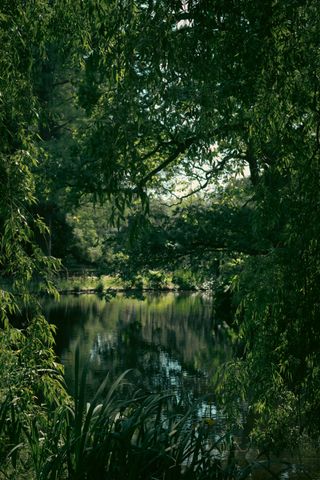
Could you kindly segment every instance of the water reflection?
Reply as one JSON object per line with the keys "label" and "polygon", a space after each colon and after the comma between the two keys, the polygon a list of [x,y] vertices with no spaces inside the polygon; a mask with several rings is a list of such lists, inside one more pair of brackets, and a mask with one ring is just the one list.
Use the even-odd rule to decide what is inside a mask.
{"label": "water reflection", "polygon": [[83,362],[90,358],[90,367],[87,383],[89,396],[95,391],[107,372],[114,378],[127,369],[135,369],[141,374],[133,376],[136,383],[151,391],[160,391],[169,390],[185,397],[191,401],[206,394],[212,414],[213,387],[210,381],[217,366],[230,356],[230,348],[213,315],[211,297],[203,294],[178,294],[170,292],[158,294],[153,293],[137,297],[130,295],[120,294],[106,298],[93,295],[63,296],[59,303],[48,302],[46,309],[48,319],[57,325],[57,351],[65,368],[66,383],[73,391],[74,359],[76,346],[79,345]]}
{"label": "water reflection", "polygon": [[[139,296],[120,294],[106,298],[93,295],[62,296],[59,303],[48,301],[46,305],[47,318],[57,325],[56,349],[65,368],[65,377],[70,390],[74,390],[74,362],[76,346],[80,347],[82,363],[90,359],[90,367],[87,380],[88,397],[92,396],[108,371],[113,379],[129,368],[135,369],[141,373],[132,374],[131,380],[149,391],[170,391],[186,401],[192,403],[201,397],[196,413],[198,417],[215,418],[215,434],[220,435],[225,429],[223,415],[216,409],[214,391],[211,379],[217,368],[221,363],[231,358],[231,348],[218,319],[213,316],[211,297],[203,294],[153,293]],[[319,459],[312,454],[299,452],[299,456],[288,457],[284,454],[281,459],[273,459],[268,468],[272,468],[271,477],[297,479],[306,478],[299,466],[300,462],[312,472],[312,478],[319,479]],[[258,455],[252,478],[262,479],[271,478]],[[247,464],[247,456],[251,450],[240,450],[238,462]],[[245,441],[239,438],[239,442]]]}

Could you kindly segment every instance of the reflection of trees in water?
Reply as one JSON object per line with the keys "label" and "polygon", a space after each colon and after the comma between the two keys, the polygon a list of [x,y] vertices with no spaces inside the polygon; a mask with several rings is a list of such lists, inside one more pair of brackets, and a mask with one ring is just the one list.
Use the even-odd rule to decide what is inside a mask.
{"label": "reflection of trees in water", "polygon": [[192,393],[200,393],[201,388],[199,384],[204,384],[205,377],[203,373],[190,371],[182,367],[179,361],[174,358],[171,352],[166,352],[160,344],[150,343],[144,340],[141,322],[135,321],[124,326],[118,332],[116,345],[107,344],[101,345],[98,354],[105,367],[106,371],[112,372],[112,377],[118,376],[122,371],[132,368],[139,372],[139,375],[133,375],[137,384],[145,389],[152,391],[161,391],[168,390],[178,392],[185,390],[190,393],[190,376],[192,376]]}
{"label": "reflection of trees in water", "polygon": [[140,377],[136,374],[133,379],[137,384],[141,383],[149,390],[174,390],[185,391],[187,396],[197,396],[207,391],[208,380],[216,367],[228,356],[229,348],[224,338],[223,331],[216,326],[212,314],[212,306],[211,299],[200,294],[180,295],[170,293],[145,295],[139,299],[121,295],[107,300],[95,296],[63,297],[60,304],[47,305],[48,317],[58,325],[57,351],[65,365],[67,383],[72,387],[74,353],[76,345],[80,346],[82,359],[91,358],[91,366],[88,379],[89,389],[94,390],[108,370],[113,378],[128,368],[134,368],[140,372]]}
{"label": "reflection of trees in water", "polygon": [[[184,414],[191,405],[195,408],[197,399],[206,395],[206,399],[200,402],[194,412],[194,417],[215,415],[216,411],[213,404],[213,395],[206,375],[202,372],[187,369],[160,345],[149,343],[144,340],[141,322],[135,321],[125,325],[118,332],[115,344],[108,343],[100,344],[98,348],[96,342],[94,349],[99,360],[100,367],[102,362],[104,366],[103,370],[109,371],[112,378],[116,378],[124,371],[130,368],[134,369],[127,377],[130,382],[143,392],[155,392],[159,393],[169,392],[175,395],[177,402],[177,411]],[[101,369],[95,369],[93,364],[90,381],[99,385],[103,377]]]}

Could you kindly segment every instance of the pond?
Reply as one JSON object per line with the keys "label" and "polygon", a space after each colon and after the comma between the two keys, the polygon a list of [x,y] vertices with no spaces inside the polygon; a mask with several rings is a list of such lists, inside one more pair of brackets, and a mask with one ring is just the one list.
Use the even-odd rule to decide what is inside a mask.
{"label": "pond", "polygon": [[[47,319],[57,326],[56,343],[56,351],[64,366],[66,383],[72,393],[74,388],[75,351],[79,346],[82,366],[89,364],[87,379],[87,395],[90,400],[108,372],[113,380],[127,369],[132,369],[129,379],[138,387],[153,392],[172,392],[179,398],[187,399],[190,404],[196,402],[198,406],[196,413],[198,417],[215,419],[215,431],[222,434],[226,428],[223,414],[216,406],[213,378],[217,369],[222,363],[231,358],[232,353],[226,332],[218,318],[214,315],[211,295],[203,293],[170,293],[116,294],[107,296],[87,295],[62,295],[59,303],[48,300],[45,307]],[[275,468],[283,471],[283,465],[287,465],[286,470],[278,478],[298,479],[307,477],[300,465],[307,467],[313,478],[319,479],[320,462],[318,456],[308,450],[290,455],[284,454],[281,459],[275,459]],[[258,469],[254,478],[271,478],[264,469]]]}
{"label": "pond", "polygon": [[114,379],[127,369],[133,369],[130,379],[138,386],[153,392],[172,392],[187,399],[190,403],[202,397],[199,406],[199,415],[221,420],[222,414],[216,411],[214,399],[213,377],[217,367],[231,356],[231,348],[221,327],[214,317],[211,295],[195,293],[187,294],[170,292],[166,293],[128,294],[121,293],[105,297],[94,295],[63,295],[59,303],[49,302],[46,307],[47,318],[57,326],[56,350],[65,368],[65,379],[70,390],[74,391],[74,365],[76,348],[79,346],[82,364],[89,361],[89,369],[87,379],[88,398],[91,398],[108,372]]}

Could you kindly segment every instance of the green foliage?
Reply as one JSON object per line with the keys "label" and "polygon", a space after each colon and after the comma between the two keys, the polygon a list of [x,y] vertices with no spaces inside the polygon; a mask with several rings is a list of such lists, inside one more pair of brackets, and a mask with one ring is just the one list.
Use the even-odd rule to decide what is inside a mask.
{"label": "green foliage", "polygon": [[[40,408],[31,416],[26,415],[23,421],[12,430],[12,445],[8,446],[8,457],[2,468],[2,473],[10,475],[9,459],[16,474],[37,479],[82,479],[95,478],[166,479],[192,478],[196,479],[223,478],[241,478],[241,469],[237,467],[232,460],[223,462],[223,457],[233,445],[227,437],[217,438],[213,421],[196,418],[196,406],[190,407],[170,393],[153,394],[137,391],[125,380],[128,372],[124,373],[111,385],[107,376],[101,385],[90,403],[86,403],[86,377],[87,367],[80,371],[78,349],[75,366],[75,383],[76,387],[74,400],[62,404],[53,411]],[[1,420],[16,415],[20,408],[15,404],[11,404],[8,395],[1,407]],[[0,434],[7,433],[2,420]],[[128,396],[131,391],[130,400],[124,400],[123,396]]]}
{"label": "green foliage", "polygon": [[[43,1],[16,3],[4,1],[0,7],[0,38],[2,53],[0,61],[0,177],[0,272],[1,278],[0,305],[1,316],[0,321],[0,382],[1,424],[0,441],[1,463],[5,465],[8,453],[11,458],[13,472],[20,456],[22,436],[25,426],[41,415],[41,403],[53,406],[66,398],[62,384],[62,367],[55,363],[53,348],[53,330],[40,313],[40,308],[35,295],[31,294],[35,280],[41,282],[45,291],[56,294],[51,278],[52,272],[58,268],[59,262],[50,257],[46,257],[34,241],[35,235],[46,235],[47,228],[41,218],[31,211],[36,204],[34,171],[41,162],[43,152],[38,143],[38,133],[39,107],[35,91],[34,76],[37,60],[44,57],[44,49],[50,33],[51,8]],[[19,318],[23,317],[22,323],[16,328]],[[10,290],[6,287],[11,283]]]}
{"label": "green foliage", "polygon": [[[318,210],[314,207],[318,201],[318,177],[314,177],[314,168],[318,169],[317,161],[314,157],[312,168],[307,157],[302,174],[300,165],[291,165],[291,175],[283,179],[283,171],[279,166],[272,179],[278,180],[276,187],[268,185],[268,176],[260,186],[264,201],[259,207],[255,228],[274,242],[275,246],[267,255],[245,259],[242,271],[237,273],[233,285],[235,298],[238,304],[239,347],[241,354],[240,368],[244,377],[232,391],[226,388],[226,398],[245,398],[250,406],[250,416],[254,418],[252,436],[258,441],[275,449],[284,447],[283,438],[294,444],[303,432],[318,439],[319,426],[317,420],[318,410],[317,398],[320,386],[317,365],[318,359],[317,343],[319,336],[318,322],[319,310],[315,294],[319,280],[319,254],[315,238],[318,221]],[[232,364],[224,385],[228,384],[237,376]]]}
{"label": "green foliage", "polygon": [[[170,267],[207,269],[208,277],[223,275],[223,261],[240,257],[242,272],[236,266],[228,277],[238,309],[239,359],[235,362],[238,398],[245,398],[255,416],[254,435],[273,447],[279,439],[278,425],[288,425],[288,437],[299,425],[299,431],[319,438],[319,311],[318,290],[320,270],[319,240],[319,79],[320,75],[318,1],[245,2],[200,2],[91,1],[87,2],[28,0],[22,3],[5,0],[0,7],[0,138],[0,272],[3,279],[13,279],[12,290],[0,289],[1,332],[8,372],[17,369],[17,379],[25,366],[32,390],[22,383],[31,407],[37,389],[44,392],[55,376],[40,376],[36,366],[46,368],[53,362],[51,329],[43,320],[30,289],[39,278],[48,292],[55,293],[49,273],[59,267],[51,252],[99,263],[102,270],[111,265],[115,274],[126,269],[126,280],[132,281],[141,263],[150,268],[148,251],[160,266],[170,261]],[[171,203],[206,187],[211,199],[180,206],[173,215],[159,214],[145,222],[135,209],[140,202],[147,213],[150,199],[156,192]],[[110,200],[109,217],[122,228],[115,249],[105,232],[105,223],[94,217],[91,206],[82,206],[80,229],[69,203],[79,204],[82,195],[91,194],[94,201]],[[249,171],[252,187],[232,185],[224,190],[227,201],[221,200],[221,183],[245,171]],[[68,250],[56,241],[68,223],[74,234]],[[127,267],[131,221],[140,227],[135,246],[130,251],[131,264]],[[151,270],[148,283],[158,289],[166,280],[160,270]],[[25,311],[26,324],[20,331],[11,327],[12,316]],[[131,208],[136,216],[127,223],[124,216]],[[12,415],[13,430],[20,429]],[[18,352],[25,356],[20,366]],[[182,192],[177,183],[186,184]],[[2,373],[6,384],[6,365]],[[61,232],[55,238],[52,229]]]}
{"label": "green foliage", "polygon": [[132,282],[132,287],[135,289],[139,290],[143,290],[144,287],[146,282],[143,276],[138,274],[138,275],[135,276]]}
{"label": "green foliage", "polygon": [[196,289],[197,285],[197,280],[194,275],[190,270],[175,270],[172,276],[172,282],[176,285],[177,285],[179,289],[184,290],[192,290]]}
{"label": "green foliage", "polygon": [[167,286],[167,280],[166,276],[164,272],[159,270],[149,270],[147,273],[147,286],[150,288],[155,289],[159,289],[163,288]]}
{"label": "green foliage", "polygon": [[53,348],[53,329],[44,318],[34,315],[24,332],[11,327],[1,332],[0,337],[0,406],[1,413],[0,430],[0,442],[1,462],[3,470],[9,472],[13,469],[17,473],[24,470],[23,464],[28,461],[25,450],[26,434],[34,428],[38,428],[45,419],[47,409],[57,409],[60,405],[68,402],[68,397],[65,391],[62,375],[63,371],[62,366],[56,363]]}
{"label": "green foliage", "polygon": [[[222,202],[180,208],[176,216],[151,221],[138,237],[137,251],[144,259],[146,249],[163,262],[188,258],[199,265],[199,257],[221,262],[221,252],[242,255],[241,272],[237,266],[230,276],[238,309],[240,363],[235,362],[240,373],[236,396],[245,397],[256,417],[255,433],[273,446],[279,441],[278,419],[288,419],[288,431],[305,431],[315,436],[319,435],[318,408],[319,386],[318,329],[319,305],[316,286],[319,282],[319,87],[319,21],[316,2],[213,2],[209,9],[204,2],[190,2],[184,7],[178,2],[169,7],[163,2],[149,3],[131,2],[120,12],[114,2],[96,12],[104,33],[100,37],[100,52],[95,48],[85,68],[97,95],[80,99],[91,114],[91,123],[82,139],[85,155],[97,155],[101,181],[96,190],[98,195],[113,198],[120,190],[122,196],[114,202],[120,210],[140,195],[144,203],[147,188],[178,195],[174,184],[178,175],[196,179],[197,184],[206,185],[247,166],[252,184],[252,195],[242,205]],[[94,34],[98,36],[97,18],[90,24]],[[117,51],[107,47],[113,43],[117,45]],[[101,74],[93,77],[93,68]],[[264,435],[267,424],[271,429]]]}

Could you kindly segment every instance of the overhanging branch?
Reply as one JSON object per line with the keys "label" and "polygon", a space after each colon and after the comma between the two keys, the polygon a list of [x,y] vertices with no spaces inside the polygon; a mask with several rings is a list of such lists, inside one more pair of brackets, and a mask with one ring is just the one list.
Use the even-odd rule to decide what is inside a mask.
{"label": "overhanging branch", "polygon": [[177,206],[182,203],[182,201],[201,191],[207,187],[214,175],[221,171],[229,160],[236,158],[231,154],[225,156],[217,165],[210,170],[204,171],[206,179],[203,183],[200,183],[199,187],[198,187],[183,195],[179,196],[172,192],[171,193],[177,200],[177,202],[168,204],[169,203],[161,203],[164,205],[169,207],[173,207]]}
{"label": "overhanging branch", "polygon": [[191,138],[184,141],[186,142],[180,143],[178,144],[177,148],[173,151],[169,157],[148,173],[141,179],[138,185],[138,190],[140,190],[147,184],[150,179],[163,170],[169,165],[175,161],[179,156],[181,154],[185,152],[195,140],[195,138]]}

